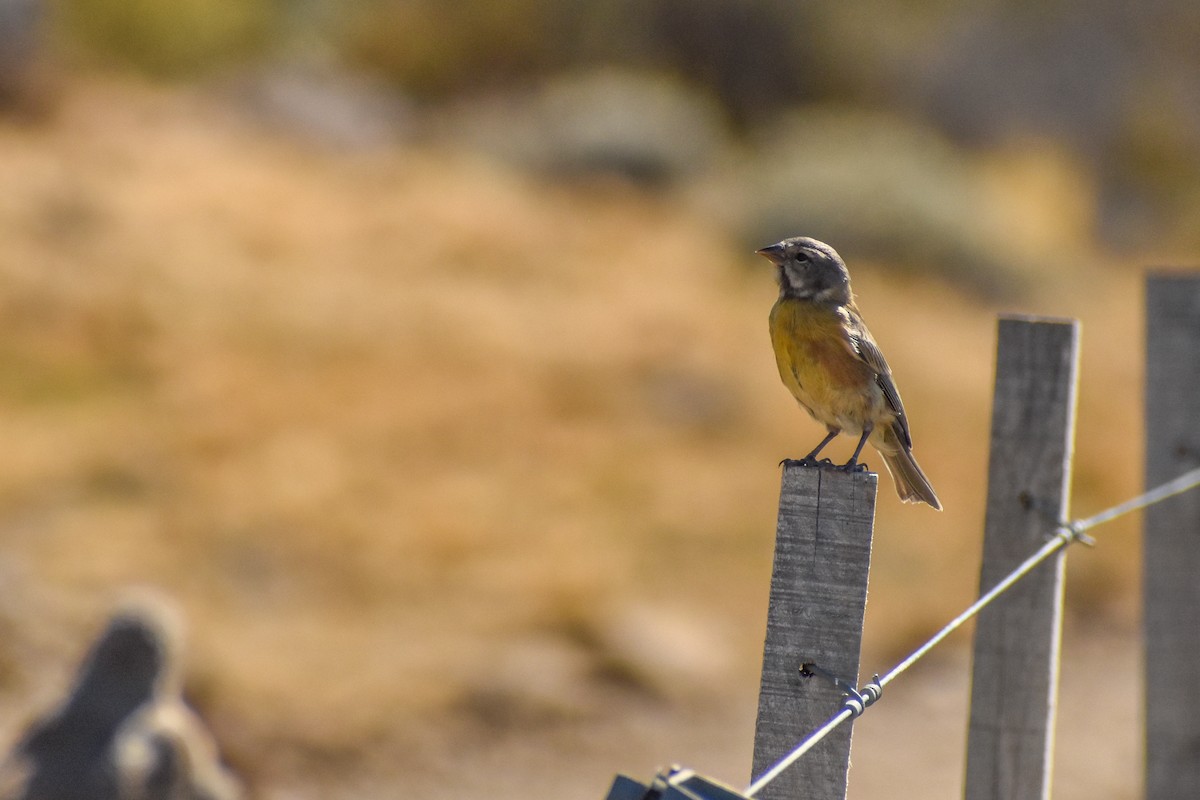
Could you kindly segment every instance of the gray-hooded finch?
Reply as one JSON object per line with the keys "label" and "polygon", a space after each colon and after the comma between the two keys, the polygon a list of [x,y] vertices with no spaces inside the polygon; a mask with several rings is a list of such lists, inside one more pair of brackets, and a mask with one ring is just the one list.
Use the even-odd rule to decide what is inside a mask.
{"label": "gray-hooded finch", "polygon": [[933,489],[912,455],[912,441],[901,398],[887,363],[854,302],[847,265],[832,247],[808,237],[790,238],[755,251],[775,264],[780,294],[770,313],[770,335],[782,381],[801,406],[828,430],[828,435],[801,462],[815,466],[818,453],[841,432],[860,437],[852,458],[840,468],[850,470],[859,468],[857,460],[867,440],[879,451],[893,479],[899,497],[906,502],[923,502],[940,511],[941,505]]}

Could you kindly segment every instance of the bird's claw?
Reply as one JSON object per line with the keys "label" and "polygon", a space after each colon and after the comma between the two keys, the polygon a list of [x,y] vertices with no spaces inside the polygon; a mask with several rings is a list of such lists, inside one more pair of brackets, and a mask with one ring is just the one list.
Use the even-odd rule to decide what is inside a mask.
{"label": "bird's claw", "polygon": [[799,466],[803,467],[824,469],[829,468],[839,468],[829,458],[825,458],[818,460],[811,457],[807,457],[800,459],[795,459],[785,458],[779,462],[779,466]]}
{"label": "bird's claw", "polygon": [[865,463],[853,461],[835,467],[837,470],[848,473],[860,473],[869,471],[869,466]]}

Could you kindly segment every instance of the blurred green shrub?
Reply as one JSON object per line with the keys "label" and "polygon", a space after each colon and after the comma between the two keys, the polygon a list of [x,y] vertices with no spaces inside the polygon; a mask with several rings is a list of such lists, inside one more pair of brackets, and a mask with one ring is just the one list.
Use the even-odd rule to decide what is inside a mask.
{"label": "blurred green shrub", "polygon": [[784,0],[530,0],[158,0],[59,0],[59,22],[68,39],[93,55],[162,76],[199,73],[235,59],[317,45],[324,54],[384,76],[415,97],[436,100],[498,86],[508,87],[551,73],[618,65],[670,74],[710,88],[736,119],[762,119],[780,103],[788,104],[839,89],[839,78],[849,66],[836,43],[820,35],[824,11]]}
{"label": "blurred green shrub", "polygon": [[[591,74],[613,67],[666,77],[711,99],[738,134],[770,122],[791,107],[837,102],[923,119],[961,144],[978,149],[1032,137],[1052,139],[1079,153],[1098,177],[1101,217],[1095,233],[1111,244],[1146,245],[1167,236],[1197,241],[1200,108],[1194,77],[1200,67],[1200,10],[1196,0],[1158,0],[1137,14],[1122,0],[970,0],[905,3],[900,0],[851,0],[796,3],[791,0],[222,0],[59,0],[55,19],[66,40],[96,60],[123,63],[156,75],[186,76],[268,56],[330,64],[379,77],[391,88],[431,107],[542,92],[549,78]],[[660,148],[628,143],[642,132],[618,131],[599,146],[560,127],[556,141],[567,167],[596,159],[639,170],[636,159],[651,158],[650,170],[669,169]],[[898,184],[939,230],[955,215]],[[658,136],[658,128],[645,126],[646,137]]]}
{"label": "blurred green shrub", "polygon": [[742,220],[739,226],[747,245],[756,247],[794,235],[809,235],[834,244],[846,258],[867,257],[914,270],[938,273],[963,286],[993,297],[1020,291],[1022,274],[1031,268],[991,214],[970,156],[939,136],[935,130],[887,113],[815,108],[785,114],[769,130],[733,183],[741,188],[741,202],[729,201],[724,206],[741,210]]}
{"label": "blurred green shrub", "polygon": [[508,0],[502,3],[473,0],[365,0],[350,6],[339,35],[340,45],[352,64],[378,72],[419,98],[434,99],[526,78],[552,69],[565,61],[561,54],[572,12],[587,14],[585,9],[544,0]]}
{"label": "blurred green shrub", "polygon": [[205,72],[230,60],[260,51],[268,46],[278,32],[280,19],[279,3],[272,0],[60,0],[57,17],[62,35],[93,57],[124,64],[153,75],[182,76]]}
{"label": "blurred green shrub", "polygon": [[647,186],[662,186],[704,173],[718,160],[730,143],[722,110],[709,94],[681,81],[659,74],[619,69],[600,69],[578,74],[566,74],[543,81],[533,90],[489,93],[486,97],[452,103],[436,115],[430,132],[437,140],[462,145],[546,175],[567,178],[599,174],[616,175]]}
{"label": "blurred green shrub", "polygon": [[553,72],[619,65],[671,75],[710,89],[735,118],[764,118],[778,103],[805,98],[817,78],[828,83],[833,73],[829,67],[815,68],[825,50],[804,25],[810,14],[787,0],[627,0],[506,0],[363,0],[353,5],[341,35],[341,47],[358,65],[381,71],[417,97],[435,98],[516,83]]}

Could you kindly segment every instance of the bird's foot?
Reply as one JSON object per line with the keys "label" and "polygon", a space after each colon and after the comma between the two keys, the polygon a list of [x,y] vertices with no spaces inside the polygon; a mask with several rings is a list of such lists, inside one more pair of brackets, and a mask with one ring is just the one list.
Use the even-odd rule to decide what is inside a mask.
{"label": "bird's foot", "polygon": [[800,459],[793,459],[785,458],[779,462],[779,466],[799,466],[803,467],[824,469],[829,468],[839,468],[828,458],[824,458],[819,460],[812,457],[807,457]]}
{"label": "bird's foot", "polygon": [[869,472],[869,466],[865,463],[855,461],[851,461],[844,464],[833,467],[839,471],[849,473],[856,473]]}

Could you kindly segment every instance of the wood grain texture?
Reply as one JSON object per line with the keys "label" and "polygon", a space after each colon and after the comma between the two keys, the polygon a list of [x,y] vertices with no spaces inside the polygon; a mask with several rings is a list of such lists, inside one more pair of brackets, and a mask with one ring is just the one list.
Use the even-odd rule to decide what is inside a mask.
{"label": "wood grain texture", "polygon": [[[1004,316],[999,321],[995,387],[988,476],[989,483],[980,589],[986,592],[1041,546],[1055,527],[1054,520],[1066,519],[1076,397],[1078,324],[1073,321]],[[1060,551],[980,614],[975,635],[965,794],[966,800],[1029,800],[1049,797],[1062,609],[1063,556]]]}
{"label": "wood grain texture", "polygon": [[[841,707],[842,693],[825,679],[800,676],[798,667],[808,660],[846,680],[857,683],[877,485],[875,473],[851,473],[787,464],[783,472],[755,741],[752,778],[762,774],[789,752],[802,738],[833,715]],[[756,796],[762,800],[782,800],[802,797],[808,800],[843,800],[846,789],[852,726],[846,722]]]}
{"label": "wood grain texture", "polygon": [[[1146,800],[1200,798],[1200,491],[1193,490],[1150,507],[1145,513],[1143,537],[1146,735]],[[1146,298],[1147,329],[1145,486],[1149,489],[1200,465],[1200,273],[1161,273],[1148,276]]]}

